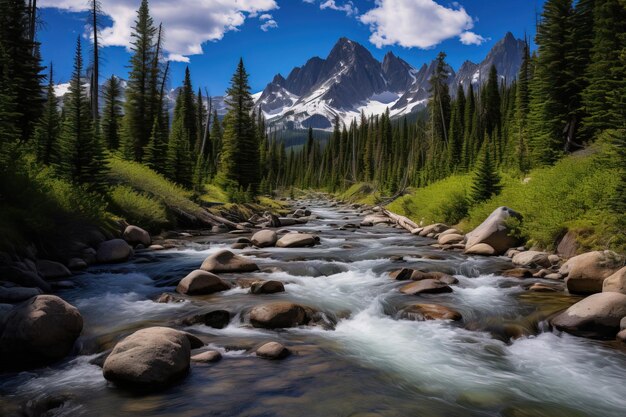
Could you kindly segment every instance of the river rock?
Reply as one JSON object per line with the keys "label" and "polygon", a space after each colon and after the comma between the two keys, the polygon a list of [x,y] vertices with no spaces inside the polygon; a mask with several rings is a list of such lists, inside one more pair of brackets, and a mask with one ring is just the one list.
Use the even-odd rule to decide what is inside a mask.
{"label": "river rock", "polygon": [[568,258],[574,257],[577,253],[579,248],[578,239],[577,233],[573,231],[568,231],[563,237],[558,244],[556,250],[558,254]]}
{"label": "river rock", "polygon": [[285,291],[284,284],[279,281],[271,280],[269,281],[258,281],[251,284],[250,291],[253,294],[271,294]]}
{"label": "river rock", "polygon": [[276,231],[271,230],[262,230],[252,235],[251,243],[255,246],[260,248],[271,247],[275,246],[278,239]]}
{"label": "river rock", "polygon": [[68,262],[68,268],[73,271],[83,270],[87,268],[88,266],[87,262],[81,258],[71,258]]}
{"label": "river rock", "polygon": [[419,232],[419,236],[425,237],[431,234],[438,234],[450,229],[450,227],[444,224],[440,223],[436,223],[436,224],[427,225]]}
{"label": "river rock", "polygon": [[203,324],[209,327],[220,329],[227,327],[230,321],[231,315],[229,311],[223,310],[215,310],[202,314],[191,316],[186,318],[182,320],[182,325],[189,326],[197,324]]}
{"label": "river rock", "polygon": [[250,312],[250,322],[254,327],[274,329],[275,328],[285,328],[294,327],[306,324],[308,322],[307,311],[303,306],[289,302],[283,301],[257,305]]}
{"label": "river rock", "polygon": [[41,278],[38,273],[30,270],[26,270],[12,266],[0,266],[0,279],[16,284],[23,287],[39,288],[44,292],[49,292],[51,288],[50,284]]}
{"label": "river rock", "polygon": [[468,248],[466,247],[465,254],[470,255],[491,256],[497,254],[496,250],[491,246],[485,243],[479,243]]}
{"label": "river rock", "polygon": [[447,293],[452,292],[452,288],[447,285],[439,280],[431,279],[425,279],[408,284],[400,288],[400,292],[404,294],[411,295],[423,294],[432,293]]}
{"label": "river rock", "polygon": [[282,359],[290,355],[290,350],[281,344],[277,342],[270,342],[264,344],[256,350],[256,355],[262,358],[275,360]]}
{"label": "river rock", "polygon": [[45,279],[55,279],[67,277],[72,275],[69,269],[64,265],[58,262],[47,260],[38,260],[36,263],[38,273]]}
{"label": "river rock", "polygon": [[514,268],[504,271],[502,274],[502,276],[514,278],[529,278],[533,276],[532,271],[528,269],[524,268]]}
{"label": "river rock", "polygon": [[37,295],[20,304],[16,305],[4,318],[0,327],[0,368],[9,369],[23,369],[50,363],[65,357],[71,350],[83,327],[83,321],[78,309],[56,296],[50,295]]}
{"label": "river rock", "polygon": [[490,246],[494,249],[495,254],[504,254],[509,248],[517,246],[518,239],[509,235],[511,231],[506,223],[511,217],[521,219],[521,215],[508,207],[499,207],[491,213],[489,217],[480,225],[475,229],[466,235],[466,252],[479,244],[486,244]]}
{"label": "river rock", "polygon": [[603,283],[603,292],[618,292],[626,295],[626,267],[624,267],[619,270],[610,276],[605,279]]}
{"label": "river rock", "polygon": [[204,295],[226,290],[230,289],[230,285],[212,273],[201,270],[194,270],[180,281],[176,289],[178,293],[189,295]]}
{"label": "river rock", "polygon": [[401,268],[403,269],[396,270],[389,273],[390,278],[396,280],[402,281],[403,280],[409,280],[414,272],[414,270],[409,268]]}
{"label": "river rock", "polygon": [[222,359],[221,353],[215,350],[210,350],[195,355],[190,358],[192,362],[207,363],[213,363],[218,361]]}
{"label": "river rock", "polygon": [[441,245],[449,245],[462,242],[464,240],[464,236],[457,234],[452,233],[450,234],[440,235],[438,238],[438,243]]}
{"label": "river rock", "polygon": [[236,255],[227,250],[221,250],[212,255],[208,256],[199,268],[205,271],[216,273],[252,272],[259,270],[257,264],[240,255]]}
{"label": "river rock", "polygon": [[384,215],[380,214],[374,214],[372,215],[368,215],[364,217],[361,223],[361,226],[371,226],[379,224],[392,224],[393,220],[390,218]]}
{"label": "river rock", "polygon": [[537,267],[542,267],[546,268],[550,267],[552,263],[549,259],[549,254],[545,252],[535,251],[529,251],[521,252],[512,257],[512,262],[515,264],[520,266],[532,268]]}
{"label": "river rock", "polygon": [[123,233],[123,237],[129,244],[134,246],[140,244],[144,245],[144,247],[149,247],[151,243],[151,238],[149,233],[145,230],[137,226],[130,225],[125,228]]}
{"label": "river rock", "polygon": [[608,251],[597,251],[585,253],[571,258],[559,268],[559,273],[567,277],[565,281],[569,292],[573,294],[589,294],[601,292],[603,288],[603,281],[614,273],[624,265],[624,258],[614,252]]}
{"label": "river rock", "polygon": [[458,321],[462,319],[462,315],[456,310],[443,306],[435,304],[414,304],[403,309],[400,313],[401,318],[415,321],[438,320],[447,320]]}
{"label": "river rock", "polygon": [[133,249],[122,239],[113,239],[101,243],[98,247],[96,257],[98,263],[118,263],[127,261],[133,254]]}
{"label": "river rock", "polygon": [[149,327],[135,332],[116,344],[111,353],[104,362],[103,374],[106,379],[118,385],[134,389],[150,389],[164,386],[181,378],[187,374],[190,364],[190,353],[193,346],[198,346],[198,339],[190,334],[166,327]]}
{"label": "river rock", "polygon": [[314,235],[306,233],[288,233],[279,239],[276,244],[277,247],[286,248],[293,248],[308,247],[316,245],[316,240]]}
{"label": "river rock", "polygon": [[247,248],[251,246],[250,244],[246,243],[233,243],[230,248],[234,250],[242,250]]}
{"label": "river rock", "polygon": [[0,303],[17,303],[22,302],[31,298],[38,295],[42,294],[42,292],[39,288],[33,287],[0,287]]}
{"label": "river rock", "polygon": [[626,294],[614,292],[604,292],[591,295],[568,308],[566,311],[553,318],[551,322],[557,329],[580,336],[593,338],[606,339],[613,339],[620,329],[620,322],[623,317],[626,317]]}

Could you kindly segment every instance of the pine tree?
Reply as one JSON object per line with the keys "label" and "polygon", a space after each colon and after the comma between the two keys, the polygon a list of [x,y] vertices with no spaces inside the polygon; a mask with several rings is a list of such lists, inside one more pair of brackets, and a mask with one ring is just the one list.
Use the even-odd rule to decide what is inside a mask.
{"label": "pine tree", "polygon": [[48,78],[48,85],[46,97],[46,102],[43,114],[39,121],[35,130],[35,154],[38,162],[48,165],[55,163],[58,155],[58,142],[60,127],[60,118],[58,110],[58,101],[55,93],[55,89],[52,64],[51,63]]}
{"label": "pine tree", "polygon": [[180,93],[184,102],[184,106],[179,108],[184,110],[184,116],[183,114],[185,128],[189,131],[189,149],[193,151],[197,150],[198,139],[197,112],[194,94],[188,65],[185,70],[185,76],[182,89]]}
{"label": "pine tree", "polygon": [[122,116],[122,104],[121,97],[122,93],[120,80],[113,74],[104,85],[103,96],[105,101],[103,111],[101,125],[102,137],[104,142],[109,150],[117,150],[120,145],[120,132]]}
{"label": "pine tree", "polygon": [[595,37],[593,42],[591,63],[588,68],[589,84],[583,94],[584,102],[587,113],[584,123],[590,137],[605,129],[624,127],[624,122],[626,99],[626,66],[620,63],[620,56],[626,49],[626,7],[620,4],[618,0],[605,0],[595,2]]}
{"label": "pine tree", "polygon": [[74,68],[65,104],[65,115],[60,137],[60,152],[58,164],[58,171],[61,176],[77,184],[88,184],[92,189],[102,190],[105,185],[104,175],[107,169],[105,161],[103,148],[94,131],[91,115],[90,102],[82,84],[83,67],[80,37],[78,37],[75,57]]}
{"label": "pine tree", "polygon": [[494,195],[499,193],[501,189],[500,182],[500,178],[495,168],[490,151],[490,141],[487,141],[484,146],[482,156],[478,163],[472,187],[472,200],[476,203],[488,200]]}
{"label": "pine tree", "polygon": [[247,189],[250,184],[252,192],[256,192],[259,180],[260,169],[259,164],[259,148],[253,119],[251,115],[253,108],[253,103],[248,82],[248,75],[244,67],[243,60],[240,60],[236,71],[232,78],[230,87],[227,91],[227,101],[228,111],[224,119],[224,129],[220,159],[219,176],[222,183],[226,185],[231,185]]}
{"label": "pine tree", "polygon": [[14,159],[11,154],[20,138],[20,132],[19,128],[20,118],[20,114],[15,111],[15,104],[16,100],[14,87],[11,82],[9,66],[10,61],[7,53],[6,53],[2,42],[0,42],[0,172],[10,170],[9,165]]}
{"label": "pine tree", "polygon": [[192,187],[193,163],[190,150],[190,131],[186,123],[185,117],[187,113],[186,102],[183,96],[179,95],[177,99],[174,118],[168,144],[165,171],[166,176],[175,182],[186,187]]}
{"label": "pine tree", "polygon": [[155,100],[153,88],[151,88],[152,70],[155,60],[154,39],[156,29],[150,16],[147,0],[142,0],[133,29],[131,48],[133,54],[131,58],[131,67],[126,94],[124,124],[124,153],[129,154],[132,148],[132,158],[140,162],[143,157],[143,150],[149,140],[154,119]]}
{"label": "pine tree", "polygon": [[[491,65],[487,83],[484,89],[484,98],[482,101],[484,108],[483,112],[484,118],[483,124],[486,134],[493,138],[496,131],[501,128],[501,99],[500,95],[497,71],[495,65]],[[495,139],[497,142],[498,138]]]}
{"label": "pine tree", "polygon": [[525,40],[524,50],[516,87],[517,91],[516,98],[517,102],[516,109],[517,137],[517,164],[519,169],[522,173],[526,173],[529,169],[528,150],[528,119],[530,100],[529,89],[529,85],[531,77],[531,61],[529,44],[527,38]]}
{"label": "pine tree", "polygon": [[28,141],[33,135],[36,123],[43,111],[45,96],[41,94],[43,89],[41,83],[44,77],[41,73],[42,69],[38,51],[40,46],[35,40],[35,23],[29,9],[24,0],[2,0],[0,4],[0,44],[3,50],[3,58],[6,74],[6,78],[11,91],[13,106],[11,113],[15,119],[11,124],[17,128],[20,140],[24,142]]}

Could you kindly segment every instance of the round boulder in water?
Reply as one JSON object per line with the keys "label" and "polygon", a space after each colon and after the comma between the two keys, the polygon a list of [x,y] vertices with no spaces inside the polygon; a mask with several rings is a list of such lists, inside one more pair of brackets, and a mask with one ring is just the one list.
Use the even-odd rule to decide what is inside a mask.
{"label": "round boulder in water", "polygon": [[207,363],[213,363],[218,361],[222,359],[222,356],[220,352],[214,350],[210,350],[195,355],[190,358],[192,362]]}
{"label": "round boulder in water", "polygon": [[400,288],[400,290],[403,294],[412,295],[432,293],[448,293],[453,291],[451,287],[442,282],[438,280],[432,279],[426,279],[414,282],[406,285]]}
{"label": "round boulder in water", "polygon": [[261,328],[270,328],[268,329],[294,327],[306,324],[308,321],[307,311],[303,306],[289,302],[283,301],[259,305],[253,308],[250,312],[250,322],[254,327]]}
{"label": "round boulder in water", "polygon": [[133,250],[124,239],[113,239],[101,243],[98,247],[96,256],[98,263],[114,263],[127,261],[133,255]]}
{"label": "round boulder in water", "polygon": [[190,352],[193,346],[197,346],[198,339],[187,333],[164,327],[152,327],[137,331],[124,339],[117,344],[105,361],[103,367],[103,374],[106,379],[118,385],[134,389],[144,390],[162,387],[181,378],[187,374],[190,364]]}
{"label": "round boulder in water", "polygon": [[257,264],[240,255],[236,255],[227,250],[221,250],[205,259],[200,268],[205,271],[216,273],[252,272],[259,270]]}
{"label": "round boulder in water", "polygon": [[51,295],[37,295],[11,309],[4,318],[0,331],[0,368],[9,369],[25,369],[46,364],[60,359],[69,354],[83,327],[83,320],[78,310],[57,296]]}
{"label": "round boulder in water", "polygon": [[145,247],[149,247],[151,243],[151,238],[149,233],[145,230],[137,226],[130,225],[125,228],[123,235],[123,238],[130,244],[134,246],[140,244],[144,245]]}
{"label": "round boulder in water", "polygon": [[415,304],[401,310],[400,315],[401,318],[417,321],[436,320],[447,320],[458,321],[462,319],[462,315],[456,310],[441,305],[433,304]]}
{"label": "round boulder in water", "polygon": [[317,239],[314,235],[306,233],[288,233],[277,241],[276,246],[283,248],[290,248],[309,247],[313,246],[317,243]]}
{"label": "round boulder in water", "polygon": [[569,292],[575,294],[589,294],[602,292],[604,280],[609,277],[623,267],[625,258],[614,252],[608,251],[596,251],[590,252],[571,258],[559,268],[559,273],[567,277],[565,281]]}
{"label": "round boulder in water", "polygon": [[262,230],[256,233],[252,236],[251,241],[253,245],[260,248],[271,247],[275,246],[278,239],[277,234],[274,230]]}
{"label": "round boulder in water", "polygon": [[558,329],[575,335],[592,338],[605,339],[613,339],[620,329],[620,322],[623,317],[626,317],[626,295],[615,292],[604,292],[591,295],[568,308],[566,311],[558,315],[551,320],[551,324]]}
{"label": "round boulder in water", "polygon": [[280,343],[276,342],[270,342],[263,345],[256,350],[256,355],[262,358],[275,360],[282,359],[286,357],[292,352]]}
{"label": "round boulder in water", "polygon": [[193,271],[180,281],[176,289],[178,293],[189,295],[204,295],[226,290],[230,289],[230,285],[215,275],[209,272],[200,270]]}
{"label": "round boulder in water", "polygon": [[272,280],[268,281],[258,281],[253,283],[250,288],[250,292],[253,294],[271,294],[285,291],[284,284],[279,281]]}

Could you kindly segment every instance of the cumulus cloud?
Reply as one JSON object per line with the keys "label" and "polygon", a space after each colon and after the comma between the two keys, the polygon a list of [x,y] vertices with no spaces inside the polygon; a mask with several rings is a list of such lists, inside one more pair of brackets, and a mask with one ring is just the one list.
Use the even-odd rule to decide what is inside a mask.
{"label": "cumulus cloud", "polygon": [[486,41],[489,40],[471,31],[467,31],[462,33],[459,37],[460,41],[465,45],[480,45]]}
{"label": "cumulus cloud", "polygon": [[[156,24],[162,22],[165,30],[165,49],[169,55],[168,59],[187,62],[190,55],[202,54],[202,42],[221,40],[226,32],[238,30],[248,18],[253,18],[279,8],[275,0],[151,0],[150,5],[151,14]],[[129,48],[131,40],[131,31],[140,2],[139,0],[107,0],[102,2],[103,13],[109,16],[113,22],[111,26],[102,29],[102,46],[121,46]],[[84,0],[40,0],[39,7],[51,7],[76,12],[88,10],[88,2]],[[266,30],[272,27],[277,27],[277,22],[271,18],[265,19],[261,29]]]}
{"label": "cumulus cloud", "polygon": [[481,36],[469,31],[474,25],[474,21],[461,5],[453,3],[451,7],[445,7],[432,0],[376,0],[376,6],[359,17],[360,22],[369,25],[371,32],[370,41],[379,48],[389,45],[398,45],[409,48],[414,47],[425,49],[433,47],[447,39],[459,36],[463,44],[476,44],[485,40]]}

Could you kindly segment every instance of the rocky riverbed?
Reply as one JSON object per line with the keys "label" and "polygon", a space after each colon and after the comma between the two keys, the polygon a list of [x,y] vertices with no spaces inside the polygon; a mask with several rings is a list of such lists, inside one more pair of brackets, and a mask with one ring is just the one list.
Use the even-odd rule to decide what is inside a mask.
{"label": "rocky riverbed", "polygon": [[[272,229],[278,233],[228,232],[185,238],[168,250],[139,250],[128,263],[94,266],[65,280],[56,295],[80,312],[82,331],[70,355],[46,367],[0,375],[0,415],[109,416],[409,416],[623,416],[626,408],[626,353],[623,342],[578,337],[552,329],[549,323],[555,315],[583,298],[568,293],[559,271],[558,260],[542,255],[518,257],[516,266],[508,256],[464,255],[458,234],[452,231],[433,239],[375,219],[361,226],[366,214],[354,207],[322,200],[300,201],[310,212],[308,223]],[[78,319],[72,319],[72,332],[78,328]],[[146,372],[144,364],[158,364]]]}

